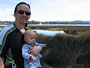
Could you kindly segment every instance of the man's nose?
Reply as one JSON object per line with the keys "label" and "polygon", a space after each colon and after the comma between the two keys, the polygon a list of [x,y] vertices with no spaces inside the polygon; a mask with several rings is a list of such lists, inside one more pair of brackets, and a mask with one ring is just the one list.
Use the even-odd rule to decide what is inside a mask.
{"label": "man's nose", "polygon": [[24,12],[23,16],[27,16]]}

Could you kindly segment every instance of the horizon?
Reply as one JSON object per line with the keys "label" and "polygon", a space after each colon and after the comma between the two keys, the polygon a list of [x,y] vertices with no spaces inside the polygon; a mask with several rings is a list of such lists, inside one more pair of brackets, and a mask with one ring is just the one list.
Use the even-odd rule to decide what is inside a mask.
{"label": "horizon", "polygon": [[[38,22],[90,22],[90,21],[87,21],[79,20],[67,21],[37,21],[33,20],[31,21]],[[13,21],[0,21],[1,22],[15,22]],[[27,21],[30,22],[30,21],[31,20]]]}
{"label": "horizon", "polygon": [[13,13],[14,15],[14,9],[17,3],[21,2],[22,1],[27,3],[31,6],[31,10],[32,14],[30,19],[28,20],[30,21],[34,21],[32,20],[36,21],[40,21],[42,22],[49,21],[73,21],[77,20],[86,21],[90,21],[90,0],[62,0],[64,1],[60,0],[37,0],[39,1],[35,0],[18,0],[20,1],[16,0],[6,0],[8,1],[4,0],[0,0],[0,14],[1,12],[0,17],[0,21],[14,21],[15,19]]}

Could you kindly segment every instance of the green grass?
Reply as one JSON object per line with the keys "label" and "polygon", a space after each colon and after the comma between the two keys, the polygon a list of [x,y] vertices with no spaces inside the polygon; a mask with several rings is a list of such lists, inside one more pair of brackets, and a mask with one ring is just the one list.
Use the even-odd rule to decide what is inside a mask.
{"label": "green grass", "polygon": [[65,29],[61,28],[48,28],[47,30],[57,31],[61,31]]}

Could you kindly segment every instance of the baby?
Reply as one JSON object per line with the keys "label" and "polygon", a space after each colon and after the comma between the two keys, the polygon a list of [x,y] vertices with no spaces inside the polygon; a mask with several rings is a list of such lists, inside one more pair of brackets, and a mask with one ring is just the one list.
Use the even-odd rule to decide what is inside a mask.
{"label": "baby", "polygon": [[31,55],[29,51],[31,50],[29,49],[31,49],[35,46],[41,46],[42,48],[48,46],[45,44],[40,44],[36,42],[36,33],[35,32],[30,30],[26,30],[25,34],[24,35],[24,39],[25,43],[22,47],[22,55],[24,59],[24,67],[27,68],[36,68],[41,67],[40,60],[40,59],[42,56],[40,53],[36,56],[35,57],[32,53]]}

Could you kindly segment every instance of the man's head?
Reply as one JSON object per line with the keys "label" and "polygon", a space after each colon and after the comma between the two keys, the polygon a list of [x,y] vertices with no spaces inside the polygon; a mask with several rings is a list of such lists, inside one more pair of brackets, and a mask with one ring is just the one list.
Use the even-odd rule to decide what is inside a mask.
{"label": "man's head", "polygon": [[14,11],[15,21],[21,24],[26,24],[30,17],[31,13],[31,9],[29,5],[30,4],[28,4],[24,2],[21,2],[17,4]]}
{"label": "man's head", "polygon": [[14,13],[16,13],[17,9],[18,6],[22,4],[24,4],[28,6],[30,9],[30,5],[24,2],[21,2],[17,4],[15,8]]}

